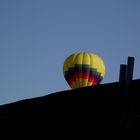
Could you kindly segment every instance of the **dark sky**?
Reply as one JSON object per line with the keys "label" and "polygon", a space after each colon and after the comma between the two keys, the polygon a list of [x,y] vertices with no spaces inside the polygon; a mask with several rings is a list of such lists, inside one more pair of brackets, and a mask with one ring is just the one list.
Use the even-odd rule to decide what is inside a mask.
{"label": "dark sky", "polygon": [[63,63],[67,56],[77,51],[86,51],[95,53],[102,57],[106,66],[106,75],[102,83],[106,83],[118,81],[119,75],[119,67],[121,63],[127,63],[127,56],[133,56],[136,58],[135,65],[134,78],[136,79],[140,77],[140,23],[140,0],[0,0],[0,104],[8,103],[24,99],[47,95],[48,93],[52,93],[58,91],[70,89],[63,76]]}

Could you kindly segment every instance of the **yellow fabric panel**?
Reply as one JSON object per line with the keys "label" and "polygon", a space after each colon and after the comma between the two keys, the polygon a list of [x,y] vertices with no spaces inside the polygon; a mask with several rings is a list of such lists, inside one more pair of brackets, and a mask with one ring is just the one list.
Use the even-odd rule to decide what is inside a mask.
{"label": "yellow fabric panel", "polygon": [[[81,59],[79,60],[78,61],[76,64],[84,64],[88,65],[86,64],[90,65],[90,57],[88,53],[82,52],[83,53],[79,53],[78,59]],[[78,80],[79,86],[79,87],[83,87],[87,86],[88,80],[88,79],[79,78]]]}
{"label": "yellow fabric panel", "polygon": [[75,58],[74,64],[82,64],[83,60],[83,53],[77,53],[76,57]]}
{"label": "yellow fabric panel", "polygon": [[98,64],[97,66],[98,61],[95,54],[91,54],[90,52],[89,56],[90,54],[90,67],[96,69],[98,68]]}
{"label": "yellow fabric panel", "polygon": [[101,58],[100,62],[101,72],[101,76],[104,77],[105,75],[105,65],[103,61],[102,60]]}
{"label": "yellow fabric panel", "polygon": [[[75,57],[74,64],[74,65],[77,64],[82,64],[83,58],[83,53],[77,53]],[[81,85],[82,80],[83,79],[79,78],[75,81],[77,81],[76,84],[77,88],[82,86]]]}
{"label": "yellow fabric panel", "polygon": [[98,56],[94,54],[90,53],[89,52],[91,63],[90,62],[91,68],[93,68],[97,70],[98,73],[99,71],[104,78],[105,72],[105,68],[103,60]]}
{"label": "yellow fabric panel", "polygon": [[78,78],[80,79],[76,79],[78,80],[72,82],[72,85],[71,85],[73,89],[82,87],[86,87],[88,83],[88,79]]}
{"label": "yellow fabric panel", "polygon": [[77,81],[73,81],[71,87],[73,88],[71,89],[75,89],[78,88],[77,83]]}
{"label": "yellow fabric panel", "polygon": [[87,86],[91,86],[96,85],[94,83],[90,82],[89,81]]}
{"label": "yellow fabric panel", "polygon": [[88,79],[82,79],[82,86],[80,87],[86,87],[88,83]]}
{"label": "yellow fabric panel", "polygon": [[69,68],[74,66],[74,62],[75,58],[76,57],[78,53],[75,53],[71,55],[65,60],[63,67],[63,72],[65,73]]}
{"label": "yellow fabric panel", "polygon": [[93,83],[92,82],[88,82],[87,85],[88,86],[92,86]]}
{"label": "yellow fabric panel", "polygon": [[105,73],[105,65],[102,59],[98,56],[99,60],[100,60],[99,63],[100,64],[99,67],[99,72],[100,72],[102,77],[104,77]]}
{"label": "yellow fabric panel", "polygon": [[76,86],[77,88],[80,87],[80,83],[78,78],[76,78]]}
{"label": "yellow fabric panel", "polygon": [[77,81],[78,87],[76,88],[81,87],[82,83],[81,85],[82,79],[81,78],[77,78]]}
{"label": "yellow fabric panel", "polygon": [[86,64],[90,65],[90,58],[89,54],[84,52],[83,55],[83,60],[82,64]]}
{"label": "yellow fabric panel", "polygon": [[[100,64],[101,60],[96,54],[95,59],[96,57],[96,62],[95,62],[97,66],[97,70],[96,68],[97,72],[103,73],[102,72],[102,68]],[[94,58],[93,57],[93,59],[94,59]]]}

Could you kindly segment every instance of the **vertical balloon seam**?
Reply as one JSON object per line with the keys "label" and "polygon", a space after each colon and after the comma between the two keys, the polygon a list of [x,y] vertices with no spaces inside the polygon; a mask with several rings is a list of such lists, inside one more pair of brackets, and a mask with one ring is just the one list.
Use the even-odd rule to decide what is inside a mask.
{"label": "vertical balloon seam", "polygon": [[[77,63],[76,62],[76,66],[80,69],[79,70],[77,73],[77,82],[79,87],[81,87],[81,82],[80,75],[80,71],[82,71],[82,66],[81,68],[82,63],[82,59],[81,62]],[[77,56],[78,57],[74,58],[78,60],[81,55],[80,51],[77,55]],[[76,69],[76,68],[75,67],[75,69]]]}
{"label": "vertical balloon seam", "polygon": [[[101,66],[102,59],[98,56],[96,55],[98,62],[98,66],[99,72],[98,70],[99,74],[98,77],[97,77],[99,81],[99,84],[101,82],[102,78],[101,79],[102,75],[101,76],[102,72],[102,64]],[[100,62],[100,66],[99,64]]]}
{"label": "vertical balloon seam", "polygon": [[77,88],[76,76],[75,69],[75,59],[77,55],[78,54],[75,54],[73,59],[72,66],[74,71],[72,77],[71,86],[72,84],[73,89]]}
{"label": "vertical balloon seam", "polygon": [[[72,76],[73,78],[74,76],[75,75],[76,75],[75,70],[76,72],[76,67],[75,67],[78,61],[78,58],[80,54],[79,52],[75,54],[75,57],[73,63],[74,72]],[[71,81],[71,85],[74,89],[77,88],[77,84],[79,87],[79,83],[76,79],[78,78],[75,77],[75,80],[74,77]],[[76,87],[75,85],[76,82]]]}
{"label": "vertical balloon seam", "polygon": [[[89,53],[83,52],[83,60],[82,73],[82,80],[83,78],[82,82],[82,86],[85,86],[83,87],[87,86],[87,82],[88,70],[88,66],[87,68],[88,63],[88,59],[87,56],[89,55],[85,55]],[[84,62],[87,61],[87,64]]]}
{"label": "vertical balloon seam", "polygon": [[91,54],[89,54],[90,56],[90,62],[91,64],[90,69],[90,73],[89,84],[92,85],[93,85],[93,77],[92,73],[93,75],[92,67],[93,63],[93,59]]}
{"label": "vertical balloon seam", "polygon": [[67,80],[68,74],[68,69],[70,64],[68,63],[70,63],[69,60],[71,56],[69,56],[66,60],[65,62],[68,62],[64,64],[66,65],[65,78],[66,80],[70,86],[72,88],[69,82],[69,80]]}
{"label": "vertical balloon seam", "polygon": [[102,71],[100,65],[99,66],[99,61],[101,61],[99,56],[96,55],[97,65],[97,72],[98,70],[97,78],[98,84],[100,82],[100,78],[101,72]]}
{"label": "vertical balloon seam", "polygon": [[75,59],[77,55],[77,53],[74,53],[74,57],[72,62],[72,66],[74,70],[72,77],[73,77],[72,82],[73,83],[71,83],[73,88],[77,88],[78,86],[76,80],[75,65]]}
{"label": "vertical balloon seam", "polygon": [[98,65],[100,70],[100,77],[101,75],[101,74],[103,70],[102,68],[103,68],[101,64],[102,62],[102,61],[101,57],[97,56],[100,61],[100,65]]}
{"label": "vertical balloon seam", "polygon": [[90,53],[88,53],[89,61],[89,73],[87,82],[87,86],[91,85],[89,83],[90,75],[91,71],[90,73],[91,67],[91,62]]}
{"label": "vertical balloon seam", "polygon": [[[91,60],[92,60],[93,66],[92,66],[92,76],[96,78],[94,78],[95,81],[93,81],[93,86],[95,84],[95,85],[99,83],[99,75],[100,75],[100,71],[99,71],[99,61],[97,57],[97,55],[94,54],[91,54]],[[95,68],[94,67],[95,67]],[[96,81],[96,82],[95,81]],[[95,82],[95,83],[94,82]]]}
{"label": "vertical balloon seam", "polygon": [[[91,54],[91,59],[92,63],[91,67],[92,65],[91,70],[91,75],[92,85],[95,85],[95,77],[96,73],[97,69],[96,71],[97,66],[95,65],[98,65],[94,62],[97,61],[95,59],[95,55],[93,54]],[[94,67],[95,67],[95,68],[94,69]]]}
{"label": "vertical balloon seam", "polygon": [[[86,85],[84,85],[85,83],[84,79],[83,76],[84,78],[83,70],[83,66],[82,69],[82,74],[81,79],[82,79],[84,80],[81,80],[81,85],[84,86]],[[82,64],[84,64],[85,54],[85,52],[81,53],[83,54],[82,59]]]}
{"label": "vertical balloon seam", "polygon": [[90,74],[90,58],[89,53],[86,53],[86,57],[88,57],[87,60],[88,60],[88,64],[86,65],[85,63],[86,67],[85,70],[86,68],[86,75],[85,73],[86,77],[86,86],[88,86],[88,81]]}

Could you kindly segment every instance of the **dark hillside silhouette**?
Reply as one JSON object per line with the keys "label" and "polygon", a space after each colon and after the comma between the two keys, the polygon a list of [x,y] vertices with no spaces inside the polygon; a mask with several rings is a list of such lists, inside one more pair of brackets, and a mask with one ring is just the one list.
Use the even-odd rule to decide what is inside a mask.
{"label": "dark hillside silhouette", "polygon": [[0,123],[4,125],[9,127],[12,122],[14,125],[18,124],[18,128],[22,127],[26,125],[33,130],[34,126],[29,124],[33,123],[37,125],[38,124],[42,127],[40,128],[36,128],[38,131],[44,127],[50,130],[52,129],[54,133],[56,132],[71,133],[71,136],[76,134],[81,136],[85,134],[92,138],[101,139],[101,138],[119,140],[124,139],[122,140],[132,139],[134,140],[134,136],[137,136],[137,138],[140,138],[139,133],[136,132],[140,129],[140,89],[139,91],[140,84],[140,80],[133,80],[129,86],[127,92],[121,93],[119,91],[120,87],[118,82],[106,84],[103,84],[98,86],[88,87],[72,90],[70,90],[54,93],[41,97],[23,100],[16,102],[0,106]]}

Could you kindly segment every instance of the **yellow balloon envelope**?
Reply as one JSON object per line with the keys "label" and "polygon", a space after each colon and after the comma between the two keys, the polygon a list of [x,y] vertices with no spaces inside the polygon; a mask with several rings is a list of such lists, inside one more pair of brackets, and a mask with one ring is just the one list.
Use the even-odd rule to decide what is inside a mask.
{"label": "yellow balloon envelope", "polygon": [[72,89],[89,86],[97,85],[101,82],[105,75],[105,65],[102,59],[97,55],[93,53],[83,52],[76,52],[78,53],[74,53],[67,58],[64,62],[63,69],[64,76],[67,82],[70,86]]}

